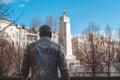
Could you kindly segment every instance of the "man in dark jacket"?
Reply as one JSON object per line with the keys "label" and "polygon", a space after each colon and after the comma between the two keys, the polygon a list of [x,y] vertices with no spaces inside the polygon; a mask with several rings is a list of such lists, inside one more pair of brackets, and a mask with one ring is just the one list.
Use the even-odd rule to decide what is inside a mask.
{"label": "man in dark jacket", "polygon": [[22,66],[21,72],[22,74],[22,80],[26,80],[28,76],[30,68],[31,66],[31,70],[32,80],[59,80],[58,75],[58,68],[60,69],[61,75],[63,80],[70,80],[69,74],[67,68],[66,60],[65,56],[65,52],[62,46],[59,45],[50,40],[52,33],[52,32],[51,28],[47,25],[43,25],[39,30],[39,34],[41,38],[37,41],[32,43],[29,45],[27,47],[24,54]]}

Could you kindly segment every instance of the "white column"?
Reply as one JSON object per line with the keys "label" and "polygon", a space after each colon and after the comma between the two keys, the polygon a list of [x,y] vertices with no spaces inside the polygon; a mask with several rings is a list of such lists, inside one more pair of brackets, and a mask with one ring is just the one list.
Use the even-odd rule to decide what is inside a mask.
{"label": "white column", "polygon": [[61,37],[63,42],[61,42],[65,49],[66,53],[66,55],[72,55],[72,48],[71,35],[70,22],[70,18],[66,16],[62,16],[60,19],[60,32],[59,30],[60,39]]}

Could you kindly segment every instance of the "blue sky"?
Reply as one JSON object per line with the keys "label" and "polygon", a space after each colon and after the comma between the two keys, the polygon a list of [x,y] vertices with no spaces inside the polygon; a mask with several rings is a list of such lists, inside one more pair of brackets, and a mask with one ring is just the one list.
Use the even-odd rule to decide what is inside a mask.
{"label": "blue sky", "polygon": [[112,29],[117,30],[120,26],[120,0],[4,0],[4,2],[8,2],[6,4],[12,3],[15,10],[15,13],[13,18],[12,16],[13,21],[17,15],[18,16],[21,12],[25,12],[24,13],[20,19],[15,23],[20,24],[24,24],[28,26],[29,26],[32,19],[33,18],[37,16],[43,21],[45,21],[46,17],[50,15],[51,15],[57,19],[58,21],[59,19],[59,17],[63,15],[63,10],[66,10],[67,12],[67,16],[69,16],[71,20],[71,27],[72,35],[73,35],[77,34],[82,33],[83,30],[87,27],[89,23],[93,22],[100,26],[101,29],[104,29],[106,26],[107,23]]}

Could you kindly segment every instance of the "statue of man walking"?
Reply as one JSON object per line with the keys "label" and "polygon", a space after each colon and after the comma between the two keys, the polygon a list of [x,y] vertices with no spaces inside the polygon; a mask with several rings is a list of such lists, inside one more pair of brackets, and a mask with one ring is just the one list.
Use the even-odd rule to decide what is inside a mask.
{"label": "statue of man walking", "polygon": [[26,80],[28,76],[30,68],[31,66],[31,74],[32,76],[31,75],[32,80],[59,80],[58,75],[58,69],[60,70],[62,78],[62,80],[70,80],[70,79],[67,67],[66,61],[64,48],[58,44],[52,41],[51,40],[52,32],[51,28],[47,25],[43,25],[39,30],[39,34],[41,38],[38,41],[34,42],[27,46],[27,47],[24,54],[22,66],[21,72],[22,74],[22,80]]}

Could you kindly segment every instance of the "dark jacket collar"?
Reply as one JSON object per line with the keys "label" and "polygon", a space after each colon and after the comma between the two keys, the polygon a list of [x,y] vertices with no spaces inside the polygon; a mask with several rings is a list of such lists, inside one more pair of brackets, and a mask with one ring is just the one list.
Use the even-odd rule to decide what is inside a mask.
{"label": "dark jacket collar", "polygon": [[51,41],[51,38],[47,37],[41,37],[40,40],[46,40]]}

